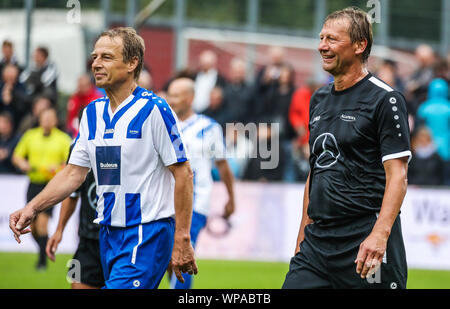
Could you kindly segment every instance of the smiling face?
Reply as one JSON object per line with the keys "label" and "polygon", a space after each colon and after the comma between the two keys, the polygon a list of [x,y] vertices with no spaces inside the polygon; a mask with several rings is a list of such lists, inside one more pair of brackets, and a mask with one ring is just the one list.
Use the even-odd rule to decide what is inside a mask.
{"label": "smiling face", "polygon": [[94,50],[91,55],[93,60],[92,67],[92,71],[95,79],[96,87],[109,89],[115,85],[123,83],[129,79],[134,79],[134,70],[137,65],[137,60],[131,61],[128,63],[124,63],[123,52],[123,41],[121,37],[115,37],[111,38],[107,36],[104,36],[99,38],[95,45]]}
{"label": "smiling face", "polygon": [[349,33],[350,21],[346,18],[342,18],[329,20],[324,24],[320,34],[320,43],[318,49],[322,57],[322,65],[324,70],[335,76],[343,74],[347,71],[348,68],[357,62],[361,62],[361,58],[360,56],[364,50],[364,48],[361,49],[360,42],[352,43]]}

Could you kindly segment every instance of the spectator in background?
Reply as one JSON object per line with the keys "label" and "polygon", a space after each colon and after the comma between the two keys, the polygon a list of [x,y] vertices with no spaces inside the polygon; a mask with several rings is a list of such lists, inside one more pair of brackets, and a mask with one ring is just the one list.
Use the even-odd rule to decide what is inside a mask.
{"label": "spectator in background", "polygon": [[309,123],[309,104],[312,94],[319,88],[312,79],[308,80],[306,85],[300,87],[294,92],[289,110],[289,121],[295,131],[296,135],[296,148],[300,149],[305,159],[309,159],[309,131],[308,127]]}
{"label": "spectator in background", "polygon": [[[71,139],[68,135],[56,128],[58,122],[57,113],[54,108],[49,108],[39,113],[39,127],[27,131],[20,140],[14,151],[12,161],[17,168],[22,172],[28,175],[30,182],[27,192],[27,203],[43,190],[45,186],[63,167],[67,160],[71,143]],[[31,224],[32,234],[39,247],[39,258],[36,267],[39,270],[46,270],[47,262],[45,249],[48,238],[48,232],[47,227],[48,221],[52,214],[52,208],[40,213],[39,213]]]}
{"label": "spectator in background", "polygon": [[[272,80],[269,85],[263,100],[263,109],[258,122],[269,123],[275,123],[279,124],[279,133],[280,147],[283,148],[283,152],[285,157],[285,173],[283,177],[283,181],[292,182],[296,180],[295,169],[292,152],[293,150],[292,144],[295,137],[295,132],[289,121],[289,110],[295,88],[294,81],[295,73],[292,67],[288,64],[283,64],[279,70],[279,76],[278,80]],[[272,130],[271,134],[275,134],[274,130]]]}
{"label": "spectator in background", "polygon": [[450,65],[447,61],[446,59],[441,58],[437,61],[436,62],[434,68],[434,74],[435,78],[439,78],[443,79],[447,81],[447,83],[450,83]]}
{"label": "spectator in background", "polygon": [[[0,111],[7,111],[11,113],[15,124],[19,124],[29,109],[29,100],[26,94],[25,88],[22,84],[18,82],[19,70],[17,66],[13,64],[7,64],[4,68],[2,72],[2,79],[0,83]],[[18,129],[15,126],[14,130]]]}
{"label": "spectator in background", "polygon": [[204,112],[208,108],[210,104],[210,95],[212,90],[217,87],[223,88],[226,83],[225,79],[219,72],[217,66],[217,56],[214,52],[210,50],[206,50],[201,53],[199,59],[199,70],[195,77],[195,94],[194,103],[193,107],[195,112],[200,113]]}
{"label": "spectator in background", "polygon": [[229,116],[227,122],[234,123],[248,123],[250,114],[250,106],[252,98],[252,90],[251,86],[247,84],[246,80],[247,68],[246,63],[242,60],[238,58],[233,58],[230,64],[230,68],[229,81],[224,89],[224,104]]}
{"label": "spectator in background", "polygon": [[417,47],[415,53],[416,60],[418,61],[419,65],[418,69],[413,72],[411,76],[407,80],[405,86],[405,94],[407,101],[408,106],[407,107],[409,113],[415,116],[419,105],[422,102],[427,99],[426,98],[429,84],[434,77],[433,67],[435,63],[436,59],[435,54],[432,48],[428,45],[423,44]]}
{"label": "spectator in background", "polygon": [[167,101],[168,97],[167,93],[169,85],[175,80],[181,78],[188,78],[194,80],[195,80],[196,74],[195,70],[194,70],[190,68],[184,68],[184,69],[177,71],[164,85],[162,90],[157,93],[157,95],[163,98]]}
{"label": "spectator in background", "polygon": [[79,122],[83,109],[91,102],[103,96],[103,95],[95,86],[92,82],[90,75],[86,73],[80,76],[78,80],[77,91],[70,97],[67,106],[66,132],[74,138],[78,135]]}
{"label": "spectator in background", "polygon": [[258,73],[255,79],[254,90],[254,103],[252,107],[253,113],[253,117],[252,121],[258,122],[258,118],[264,108],[259,102],[263,102],[266,93],[275,82],[276,84],[279,80],[281,67],[285,64],[285,52],[284,48],[277,46],[272,46],[268,51],[270,59],[270,63],[262,68]]}
{"label": "spectator in background", "polygon": [[257,128],[257,132],[258,140],[253,142],[253,147],[258,147],[259,151],[259,154],[255,156],[251,156],[247,163],[243,177],[246,180],[263,182],[282,181],[284,176],[285,160],[286,156],[283,147],[278,147],[279,152],[278,155],[278,164],[275,168],[271,169],[266,169],[262,168],[262,162],[266,162],[270,159],[264,158],[261,154],[261,144],[267,145],[267,149],[274,150],[275,145],[271,145],[273,140],[278,138],[272,134],[279,134],[269,125],[266,126],[260,125]]}
{"label": "spectator in background", "polygon": [[2,53],[3,57],[1,61],[0,62],[0,74],[2,73],[4,68],[8,65],[11,64],[16,66],[19,70],[19,72],[23,70],[22,69],[18,63],[14,55],[14,51],[13,44],[12,42],[8,40],[4,40],[2,44]]}
{"label": "spectator in background", "polygon": [[18,136],[14,134],[13,128],[14,126],[13,121],[13,117],[10,113],[6,112],[2,112],[0,115],[0,174],[5,174],[18,173],[12,163],[12,154],[15,147],[18,141]]}
{"label": "spectator in background", "polygon": [[437,152],[445,162],[446,178],[445,183],[450,185],[450,115],[450,101],[448,97],[449,93],[448,83],[442,79],[435,79],[429,84],[428,99],[421,104],[417,112],[417,122],[420,124],[424,123],[430,129],[432,137],[437,148]]}
{"label": "spectator in background", "polygon": [[239,129],[234,126],[226,127],[226,132],[225,141],[228,161],[231,168],[235,177],[235,178],[242,179],[244,175],[247,165],[249,158],[254,156],[253,152],[254,152],[256,146],[253,145],[252,141],[245,136],[245,132]]}
{"label": "spectator in background", "polygon": [[447,81],[449,81],[450,83],[450,50],[449,50],[446,57],[447,67],[447,79],[446,77]]}
{"label": "spectator in background", "polygon": [[147,70],[142,70],[139,76],[138,81],[138,86],[139,86],[147,90],[153,90],[153,80],[151,75],[149,71]]}
{"label": "spectator in background", "polygon": [[213,119],[221,125],[224,130],[227,122],[230,117],[230,111],[226,109],[226,107],[224,104],[224,95],[222,87],[214,87],[210,92],[209,107],[202,113],[205,115]]}
{"label": "spectator in background", "polygon": [[256,81],[255,82],[260,91],[264,92],[264,88],[269,85],[274,81],[278,80],[280,76],[280,70],[282,66],[286,63],[285,58],[285,51],[283,47],[277,46],[273,46],[268,51],[270,59],[270,63],[262,68],[259,72],[256,77]]}
{"label": "spectator in background", "polygon": [[288,120],[288,116],[293,94],[295,90],[294,80],[295,76],[295,73],[291,65],[285,64],[280,69],[279,80],[272,80],[263,102],[264,106],[260,120],[263,122],[279,123],[280,129],[280,137],[285,140],[293,138],[294,134],[292,127]]}
{"label": "spectator in background", "polygon": [[403,82],[398,74],[397,65],[394,61],[388,59],[384,59],[378,68],[375,74],[377,77],[383,81],[396,90],[401,92],[403,93],[405,89],[404,83]]}
{"label": "spectator in background", "polygon": [[34,66],[29,69],[26,69],[20,76],[20,81],[26,85],[27,94],[33,98],[37,96],[45,96],[51,100],[53,106],[56,106],[58,97],[57,88],[57,84],[58,72],[55,64],[49,60],[49,52],[47,48],[41,46],[36,48],[33,54]]}
{"label": "spectator in background", "polygon": [[305,85],[298,88],[293,94],[288,116],[289,121],[295,132],[295,140],[293,143],[293,159],[297,167],[298,179],[305,182],[309,171],[309,156],[310,152],[309,145],[309,105],[312,94],[322,85],[310,78]]}
{"label": "spectator in background", "polygon": [[39,126],[39,116],[41,112],[51,107],[52,105],[51,101],[47,98],[44,96],[39,96],[34,98],[32,105],[32,109],[31,113],[27,114],[23,119],[18,127],[17,134],[22,135],[28,130]]}
{"label": "spectator in background", "polygon": [[412,158],[409,164],[408,173],[408,183],[415,185],[444,185],[444,162],[437,152],[429,130],[426,126],[422,126],[417,129],[413,135],[411,144],[413,152]]}

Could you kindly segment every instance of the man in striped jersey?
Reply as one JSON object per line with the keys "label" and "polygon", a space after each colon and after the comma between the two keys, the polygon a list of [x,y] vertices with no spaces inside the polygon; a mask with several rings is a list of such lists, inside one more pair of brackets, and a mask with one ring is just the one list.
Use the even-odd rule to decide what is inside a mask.
{"label": "man in striped jersey", "polygon": [[97,216],[94,222],[101,225],[99,237],[102,267],[105,278],[105,288],[157,288],[170,261],[177,277],[183,282],[182,273],[197,274],[197,268],[189,235],[192,212],[193,185],[192,174],[182,138],[177,126],[176,119],[169,105],[150,91],[137,86],[136,82],[143,65],[144,41],[132,28],[117,28],[101,33],[94,45],[92,69],[97,86],[105,89],[107,95],[89,104],[83,112],[80,128],[67,167],[55,177],[40,194],[23,208],[10,216],[10,227],[19,243],[19,236],[28,232],[27,225],[36,214],[66,198],[82,184],[89,170],[93,170],[97,187]]}
{"label": "man in striped jersey", "polygon": [[[213,119],[200,114],[195,113],[193,109],[193,104],[195,93],[195,85],[194,81],[188,78],[179,78],[170,83],[168,90],[168,100],[170,105],[178,116],[185,143],[190,155],[190,160],[194,176],[194,189],[193,212],[191,228],[191,240],[194,247],[200,231],[206,226],[207,217],[210,211],[210,202],[213,180],[211,174],[213,163],[217,166],[220,176],[226,187],[229,198],[225,206],[223,217],[227,220],[234,211],[234,192],[233,188],[234,180],[233,175],[226,159],[224,139],[221,126]],[[192,285],[192,276],[188,274],[184,274],[184,283],[177,281],[175,276],[172,276],[171,287],[177,289],[190,289]]]}
{"label": "man in striped jersey", "polygon": [[319,49],[323,63],[323,69],[334,76],[334,82],[321,88],[312,95],[310,106],[310,171],[304,193],[302,219],[298,235],[296,250],[283,286],[285,288],[406,288],[407,267],[399,214],[401,205],[406,192],[408,160],[411,156],[406,104],[402,95],[367,71],[366,66],[372,43],[372,28],[366,13],[356,8],[348,8],[328,15],[321,31]]}

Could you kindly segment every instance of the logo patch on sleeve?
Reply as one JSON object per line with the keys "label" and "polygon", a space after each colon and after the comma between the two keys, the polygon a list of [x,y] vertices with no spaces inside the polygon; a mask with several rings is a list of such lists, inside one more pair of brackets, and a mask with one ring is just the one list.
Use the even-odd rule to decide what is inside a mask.
{"label": "logo patch on sleeve", "polygon": [[120,179],[121,157],[121,146],[103,146],[96,148],[96,155],[97,171],[98,181],[99,185],[120,185]]}

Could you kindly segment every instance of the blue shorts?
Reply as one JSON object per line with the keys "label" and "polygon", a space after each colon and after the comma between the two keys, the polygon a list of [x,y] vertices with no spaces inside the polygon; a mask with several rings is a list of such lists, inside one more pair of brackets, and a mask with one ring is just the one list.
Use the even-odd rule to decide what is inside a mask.
{"label": "blue shorts", "polygon": [[131,227],[122,228],[111,227],[102,225],[99,236],[101,261],[105,280],[105,288],[110,289],[153,289],[157,288],[170,262],[174,241],[175,220],[171,218],[167,218]]}

